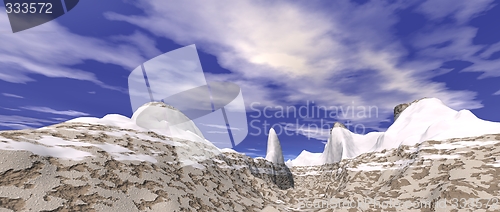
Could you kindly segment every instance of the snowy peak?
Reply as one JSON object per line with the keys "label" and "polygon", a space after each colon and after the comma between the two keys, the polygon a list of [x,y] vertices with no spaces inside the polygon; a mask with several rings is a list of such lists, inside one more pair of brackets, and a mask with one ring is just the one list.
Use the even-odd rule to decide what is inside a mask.
{"label": "snowy peak", "polygon": [[[328,140],[322,153],[311,153],[304,150],[296,159],[287,161],[287,166],[317,166],[325,164],[331,164],[340,162],[342,159],[355,157],[362,153],[360,147],[359,149],[357,141],[364,146],[367,146],[367,143],[357,137],[355,136],[361,136],[351,132],[341,123],[337,122],[331,130]],[[367,137],[373,137],[372,135]],[[355,138],[359,139],[356,141]]]}
{"label": "snowy peak", "polygon": [[[438,127],[437,128],[431,127],[436,123],[448,120],[444,122],[451,122],[450,118],[454,117],[458,112],[450,108],[437,98],[425,98],[420,100],[415,101],[408,106],[404,111],[400,113],[398,118],[387,130],[374,149],[376,151],[380,151],[386,149],[396,148],[401,145],[409,145],[411,146],[416,144],[422,142],[422,137],[426,130],[430,128],[434,128],[433,131],[442,131],[446,129]],[[429,139],[433,139],[430,136]]]}
{"label": "snowy peak", "polygon": [[322,153],[317,153],[303,152],[296,159],[288,161],[286,165],[293,166],[314,166],[326,164],[338,163],[343,159],[356,157],[364,153],[375,152],[397,148],[401,146],[413,146],[429,140],[440,141],[455,138],[475,137],[490,134],[496,134],[500,133],[500,123],[493,122],[482,120],[477,117],[469,110],[463,110],[457,111],[447,106],[440,100],[436,98],[423,98],[412,102],[396,106],[394,110],[395,122],[384,132],[372,132],[365,135],[356,134],[351,132],[340,123],[335,123],[333,128],[331,129],[329,138]]}
{"label": "snowy peak", "polygon": [[355,157],[361,153],[355,142],[355,134],[348,130],[342,123],[336,122],[330,132],[330,135],[326,145],[325,146],[324,150],[319,159],[318,164],[326,164],[337,163],[341,161],[342,159]]}
{"label": "snowy peak", "polygon": [[347,129],[345,125],[339,122],[335,122],[333,128],[342,128]]}
{"label": "snowy peak", "polygon": [[325,147],[323,152],[320,158],[320,163],[324,164],[335,163],[341,161],[343,152],[343,143],[344,143],[346,139],[344,136],[345,135],[349,136],[347,130],[343,128],[334,126],[330,132],[330,136]]}
{"label": "snowy peak", "polygon": [[415,103],[419,102],[419,101],[427,98],[428,97],[424,97],[424,98],[416,100],[412,101],[414,102],[400,104],[395,107],[394,110],[394,121],[396,121],[399,116],[406,108]]}
{"label": "snowy peak", "polygon": [[162,102],[151,102],[145,104],[136,110],[133,115],[131,119],[133,121],[139,126],[149,130],[155,130],[160,132],[163,134],[176,137],[183,138],[190,140],[198,140],[202,141],[205,140],[204,136],[196,125],[187,116],[177,109]]}
{"label": "snowy peak", "polygon": [[284,159],[280,142],[278,137],[274,129],[272,127],[269,131],[267,148],[266,159],[267,160],[273,163],[280,164],[284,164]]}
{"label": "snowy peak", "polygon": [[454,138],[458,138],[480,136],[486,134],[500,133],[500,123],[488,122],[478,118],[468,110],[457,111],[447,106],[440,100],[436,98],[424,98],[411,103],[399,114],[395,114],[398,118],[377,141],[372,151],[381,151],[385,149],[389,149],[396,148],[402,145],[412,146],[428,140],[444,140]]}

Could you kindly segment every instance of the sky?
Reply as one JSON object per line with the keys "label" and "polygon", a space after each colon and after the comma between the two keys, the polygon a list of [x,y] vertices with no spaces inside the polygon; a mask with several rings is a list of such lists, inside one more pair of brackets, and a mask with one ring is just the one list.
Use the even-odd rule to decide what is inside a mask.
{"label": "sky", "polygon": [[[81,0],[76,7],[53,21],[13,34],[4,6],[0,11],[0,130],[30,129],[55,124],[78,117],[102,117],[108,114],[119,114],[129,117],[133,114],[129,96],[128,79],[131,72],[145,62],[162,54],[195,44],[206,81],[231,82],[240,86],[246,109],[249,135],[233,149],[253,157],[265,156],[268,130],[272,126],[279,136],[285,159],[295,158],[301,151],[322,152],[329,130],[336,121],[346,124],[351,131],[362,134],[374,131],[385,131],[393,121],[393,110],[396,105],[425,97],[437,97],[454,110],[468,109],[481,119],[500,122],[500,2],[488,0],[466,1],[444,0],[371,1],[367,0],[311,1],[173,1]],[[310,112],[300,114],[300,108]]]}

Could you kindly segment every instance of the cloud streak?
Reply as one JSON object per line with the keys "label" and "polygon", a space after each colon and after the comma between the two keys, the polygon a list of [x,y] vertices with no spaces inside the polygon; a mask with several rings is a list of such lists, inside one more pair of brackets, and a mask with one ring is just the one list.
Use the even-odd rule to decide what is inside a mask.
{"label": "cloud streak", "polygon": [[25,97],[13,94],[7,93],[2,93],[3,96],[15,98],[21,98],[21,99]]}
{"label": "cloud streak", "polygon": [[15,129],[26,129],[44,126],[48,124],[53,124],[57,122],[41,119],[29,117],[13,115],[0,115],[0,126],[3,126]]}
{"label": "cloud streak", "polygon": [[12,111],[20,111],[20,109],[9,108],[1,107],[2,109]]}
{"label": "cloud streak", "polygon": [[[215,128],[220,129],[227,130],[228,128],[227,126],[223,125],[210,124],[206,124],[202,123],[202,125]],[[230,130],[233,130],[240,131],[241,129],[233,127],[230,127]],[[227,133],[227,132],[228,131],[224,132]]]}
{"label": "cloud streak", "polygon": [[294,133],[305,136],[309,139],[311,138],[319,140],[324,141],[328,140],[329,136],[330,129],[326,128],[320,128],[322,127],[314,124],[308,125],[298,125],[295,123],[282,123],[283,127],[284,125],[284,130],[293,132]]}
{"label": "cloud streak", "polygon": [[[88,37],[75,34],[59,24],[55,20],[28,30],[16,33],[0,33],[0,64],[2,67],[0,74],[0,80],[15,83],[25,83],[35,80],[28,75],[33,74],[39,74],[47,77],[56,78],[66,78],[93,82],[100,87],[127,93],[126,89],[119,87],[109,85],[98,79],[94,73],[76,68],[72,66],[84,63],[87,61],[94,61],[105,64],[114,64],[122,67],[126,70],[131,70],[147,59],[144,56],[148,57],[159,52],[156,48],[154,40],[143,34],[136,32],[131,35],[120,35],[109,39]],[[10,25],[5,10],[0,10],[0,29],[10,29]]]}
{"label": "cloud streak", "polygon": [[61,111],[57,110],[47,107],[29,106],[25,106],[27,107],[21,107],[22,109],[34,111],[39,112],[54,114],[58,115],[75,116],[73,117],[80,116],[86,116],[90,114],[82,112],[71,110]]}

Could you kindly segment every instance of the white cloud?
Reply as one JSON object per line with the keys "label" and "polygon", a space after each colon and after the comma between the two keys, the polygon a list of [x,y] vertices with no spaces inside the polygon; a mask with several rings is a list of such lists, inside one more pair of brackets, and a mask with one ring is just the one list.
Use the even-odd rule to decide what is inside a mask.
{"label": "white cloud", "polygon": [[[127,70],[131,70],[145,60],[141,53],[145,53],[148,55],[159,52],[154,48],[155,42],[143,34],[137,33],[127,36],[117,36],[111,39],[99,39],[91,37],[81,36],[73,33],[57,23],[57,21],[52,21],[31,29],[15,33],[8,33],[4,32],[0,33],[0,64],[2,67],[0,74],[0,80],[15,83],[24,83],[35,80],[28,75],[33,74],[39,74],[47,77],[62,78],[67,78],[88,81],[92,82],[104,88],[127,92],[122,88],[108,85],[98,79],[93,73],[75,68],[69,66],[83,63],[88,60],[92,60],[102,63],[119,65]],[[6,16],[5,10],[0,10],[0,29],[10,29],[10,25]]]}
{"label": "white cloud", "polygon": [[261,150],[253,148],[247,148],[246,150],[254,152],[260,152]]}
{"label": "white cloud", "polygon": [[495,93],[492,95],[500,95],[500,90]]}
{"label": "white cloud", "polygon": [[138,47],[142,47],[138,49],[143,55],[144,55],[148,58],[151,58],[159,55],[163,53],[160,50],[156,48],[156,44],[155,40],[152,39],[143,33],[136,31],[132,34],[127,36],[123,35],[113,36],[112,39],[118,41],[129,43],[131,43]]}
{"label": "white cloud", "polygon": [[226,131],[206,131],[207,133],[214,134],[228,134],[228,132]]}
{"label": "white cloud", "polygon": [[7,93],[2,93],[3,96],[17,98],[25,98],[22,96],[17,95],[13,94]]}
{"label": "white cloud", "polygon": [[320,128],[322,127],[315,124],[306,124],[286,123],[282,123],[283,127],[284,125],[284,130],[289,131],[290,131],[299,135],[302,135],[308,138],[308,139],[313,138],[319,140],[324,140],[324,141],[328,140],[329,136],[330,129],[328,128]]}
{"label": "white cloud", "polygon": [[3,109],[13,111],[21,111],[18,109],[10,108],[0,107]]}
{"label": "white cloud", "polygon": [[[374,105],[379,107],[380,116],[355,120],[369,128],[377,128],[381,120],[392,115],[394,105],[425,97],[436,97],[455,109],[473,109],[482,107],[481,101],[476,100],[476,93],[464,90],[450,90],[445,83],[433,82],[431,78],[446,72],[442,70],[436,72],[447,60],[462,59],[475,59],[474,52],[481,48],[471,44],[475,29],[461,25],[465,19],[469,19],[490,7],[490,1],[481,1],[477,4],[447,1],[442,3],[450,6],[446,8],[437,7],[433,1],[428,1],[420,6],[418,10],[434,21],[451,14],[457,19],[456,25],[448,25],[442,28],[427,29],[411,39],[417,51],[417,57],[409,62],[403,58],[409,53],[392,33],[394,24],[398,22],[395,12],[410,6],[398,2],[391,4],[380,1],[370,1],[360,6],[348,1],[335,1],[328,9],[288,2],[236,1],[206,1],[193,3],[185,1],[174,3],[161,1],[147,0],[136,4],[145,11],[146,16],[126,16],[114,13],[107,13],[106,17],[111,20],[125,21],[146,29],[159,36],[167,37],[182,45],[189,45],[194,43],[203,50],[216,56],[220,65],[234,73],[222,75],[208,74],[208,79],[224,79],[240,84],[245,103],[259,102],[263,105],[294,105],[303,103],[308,100],[315,100],[318,104],[329,105],[349,105],[353,101],[357,105],[369,106]],[[488,64],[480,60],[474,65],[491,72],[495,64]],[[452,40],[451,45],[438,49],[433,45]]]}
{"label": "white cloud", "polygon": [[0,122],[0,126],[2,126],[17,130],[28,129],[32,129],[32,127],[25,125],[21,124],[5,123]]}
{"label": "white cloud", "polygon": [[44,126],[49,124],[53,124],[57,122],[41,119],[22,116],[12,115],[0,115],[0,126],[4,126],[9,127],[15,129],[24,129],[38,127]]}
{"label": "white cloud", "polygon": [[26,107],[20,107],[23,109],[35,111],[39,112],[55,114],[59,115],[74,116],[86,116],[90,114],[86,113],[72,110],[62,111],[57,110],[47,107],[28,106]]}
{"label": "white cloud", "polygon": [[65,121],[70,120],[66,118],[51,118],[58,121]]}
{"label": "white cloud", "polygon": [[[227,126],[223,125],[210,124],[206,124],[202,123],[202,125],[215,128],[220,129],[222,129],[227,130]],[[239,128],[231,127],[229,128],[232,130],[240,131],[240,129]],[[227,132],[228,131],[224,132],[227,133]]]}
{"label": "white cloud", "polygon": [[427,0],[419,6],[418,10],[426,15],[429,19],[437,19],[439,20],[451,16],[461,24],[462,24],[468,21],[473,17],[490,8],[495,0],[488,0],[466,1],[444,0],[437,1],[431,0]]}

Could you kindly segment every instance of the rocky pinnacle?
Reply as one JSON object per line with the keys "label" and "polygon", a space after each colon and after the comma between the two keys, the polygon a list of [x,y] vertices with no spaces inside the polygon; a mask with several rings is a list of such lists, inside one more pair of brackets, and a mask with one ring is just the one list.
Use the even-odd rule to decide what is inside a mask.
{"label": "rocky pinnacle", "polygon": [[284,159],[279,139],[274,129],[272,127],[269,131],[268,140],[267,150],[266,159],[267,160],[274,163],[279,164],[284,164]]}

